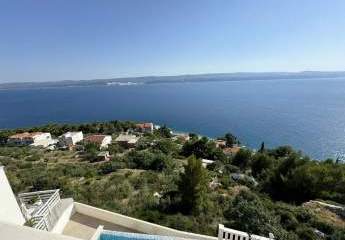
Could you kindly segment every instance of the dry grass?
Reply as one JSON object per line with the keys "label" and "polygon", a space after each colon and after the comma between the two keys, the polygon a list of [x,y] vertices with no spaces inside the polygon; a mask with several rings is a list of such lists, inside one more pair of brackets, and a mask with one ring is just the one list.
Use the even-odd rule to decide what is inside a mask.
{"label": "dry grass", "polygon": [[308,202],[303,204],[303,206],[306,208],[317,217],[320,221],[328,223],[334,226],[340,227],[341,228],[345,228],[345,219],[338,215],[334,212],[330,210],[326,207],[319,204],[315,202]]}

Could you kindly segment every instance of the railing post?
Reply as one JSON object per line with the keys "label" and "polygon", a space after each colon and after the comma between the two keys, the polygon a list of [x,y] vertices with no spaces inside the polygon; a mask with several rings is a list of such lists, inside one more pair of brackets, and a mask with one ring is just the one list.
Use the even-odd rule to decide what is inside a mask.
{"label": "railing post", "polygon": [[49,231],[49,229],[45,219],[43,217],[43,221],[45,225],[45,230],[48,231]]}
{"label": "railing post", "polygon": [[219,224],[218,229],[218,240],[223,240],[224,226],[225,225]]}

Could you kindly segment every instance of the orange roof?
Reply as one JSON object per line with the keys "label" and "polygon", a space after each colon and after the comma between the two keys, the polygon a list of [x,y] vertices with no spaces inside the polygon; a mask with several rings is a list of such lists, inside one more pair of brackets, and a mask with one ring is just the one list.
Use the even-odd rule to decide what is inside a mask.
{"label": "orange roof", "polygon": [[153,128],[153,123],[139,123],[141,124],[136,124],[136,127],[139,128],[143,129],[150,128],[150,129]]}
{"label": "orange roof", "polygon": [[224,148],[223,151],[225,154],[235,154],[242,148],[240,147],[226,147],[228,148]]}
{"label": "orange roof", "polygon": [[23,132],[25,133],[20,133],[10,136],[9,138],[13,139],[17,139],[32,138],[38,135],[42,134],[42,132]]}
{"label": "orange roof", "polygon": [[103,141],[106,136],[107,135],[92,135],[85,137],[85,141],[98,144],[102,144]]}

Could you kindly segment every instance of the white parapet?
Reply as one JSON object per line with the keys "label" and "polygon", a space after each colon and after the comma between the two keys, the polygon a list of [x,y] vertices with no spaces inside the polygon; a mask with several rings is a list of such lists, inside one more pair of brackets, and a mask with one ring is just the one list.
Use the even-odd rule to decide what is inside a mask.
{"label": "white parapet", "polygon": [[26,222],[23,216],[11,187],[4,171],[4,167],[0,165],[0,221],[2,222],[6,222],[18,225],[22,225]]}
{"label": "white parapet", "polygon": [[239,231],[233,229],[227,228],[220,224],[219,226],[218,235],[218,240],[234,240],[232,239],[241,240],[272,240],[275,238],[268,238],[256,235],[249,234],[245,232]]}

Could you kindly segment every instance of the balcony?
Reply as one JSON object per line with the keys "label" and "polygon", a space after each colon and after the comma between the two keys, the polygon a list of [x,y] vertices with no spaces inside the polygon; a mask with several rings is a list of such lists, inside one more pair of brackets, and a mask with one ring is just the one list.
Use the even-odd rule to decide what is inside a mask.
{"label": "balcony", "polygon": [[18,197],[21,209],[24,216],[26,220],[26,224],[34,228],[41,230],[51,231],[55,225],[61,215],[63,211],[62,204],[59,193],[59,189],[55,190],[52,190],[24,193],[19,194]]}

